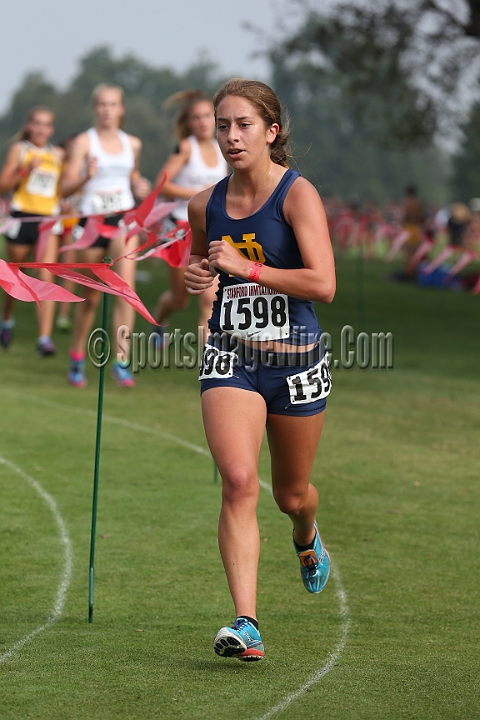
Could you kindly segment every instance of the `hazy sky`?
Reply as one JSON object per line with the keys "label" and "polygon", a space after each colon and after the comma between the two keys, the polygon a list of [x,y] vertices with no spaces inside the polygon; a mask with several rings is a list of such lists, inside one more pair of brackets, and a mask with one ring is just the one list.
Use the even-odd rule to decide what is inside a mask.
{"label": "hazy sky", "polygon": [[169,0],[36,0],[0,0],[2,27],[2,41],[0,65],[0,113],[5,110],[11,96],[27,72],[42,71],[56,84],[64,86],[76,72],[78,59],[95,46],[109,44],[116,57],[129,52],[155,66],[168,66],[182,71],[196,60],[199,50],[206,50],[211,58],[218,63],[226,74],[247,76],[263,79],[267,78],[268,66],[264,59],[251,57],[259,49],[256,37],[241,26],[246,21],[265,28],[268,34],[274,35],[276,20],[281,16],[285,20],[285,12],[290,4],[283,0]]}

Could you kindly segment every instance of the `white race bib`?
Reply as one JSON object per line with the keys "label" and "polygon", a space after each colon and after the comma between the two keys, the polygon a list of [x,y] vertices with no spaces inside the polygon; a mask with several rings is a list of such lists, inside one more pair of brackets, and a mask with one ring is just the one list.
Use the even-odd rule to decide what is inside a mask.
{"label": "white race bib", "polygon": [[245,283],[224,287],[220,315],[220,326],[222,330],[239,338],[259,341],[284,339],[290,335],[288,296],[254,283]]}
{"label": "white race bib", "polygon": [[30,172],[26,186],[26,192],[32,195],[47,198],[53,198],[56,196],[56,192],[58,179],[58,173],[42,170],[35,168]]}
{"label": "white race bib", "polygon": [[312,368],[303,372],[290,376],[286,378],[289,387],[290,399],[293,405],[310,403],[327,397],[331,390],[332,380],[328,360],[328,353],[326,353],[320,362]]}
{"label": "white race bib", "polygon": [[216,379],[221,379],[233,377],[233,369],[237,356],[235,352],[222,350],[206,343],[204,350],[200,369],[199,380]]}
{"label": "white race bib", "polygon": [[105,192],[97,193],[93,196],[93,200],[94,212],[99,214],[114,213],[127,209],[128,203],[128,198],[122,190],[114,190]]}

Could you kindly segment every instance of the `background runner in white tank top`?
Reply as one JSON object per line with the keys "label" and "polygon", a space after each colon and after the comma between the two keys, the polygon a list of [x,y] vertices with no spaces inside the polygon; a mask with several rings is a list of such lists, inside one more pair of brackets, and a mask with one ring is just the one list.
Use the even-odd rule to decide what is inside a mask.
{"label": "background runner in white tank top", "polygon": [[[80,209],[83,214],[105,215],[105,224],[120,228],[123,221],[122,212],[134,207],[134,195],[137,200],[143,199],[150,191],[150,183],[141,176],[139,168],[141,145],[139,138],[125,133],[120,128],[125,112],[122,89],[116,86],[102,84],[95,88],[92,95],[95,128],[79,134],[72,143],[62,180],[63,193],[65,198],[82,190]],[[92,288],[83,288],[85,303],[78,303],[76,310],[68,376],[68,382],[75,387],[84,387],[86,383],[85,366],[85,352],[90,331],[95,319],[95,313],[100,297],[100,292]],[[125,257],[126,252],[138,246],[139,236],[131,236],[126,246],[126,233],[122,231],[112,237],[100,235],[89,249],[77,250],[79,262],[99,262],[107,256],[115,260],[115,271],[133,290],[135,286],[135,269],[136,263]],[[115,301],[113,316],[113,336],[116,340],[116,359],[112,366],[112,374],[118,385],[131,388],[135,380],[125,364],[120,362],[128,345],[119,332],[125,325],[132,333],[135,320],[135,310],[119,296]],[[79,227],[84,227],[88,219],[84,218],[79,222]]]}
{"label": "background runner in white tank top", "polygon": [[[179,92],[166,101],[166,105],[177,105],[179,109],[175,124],[175,134],[179,144],[177,150],[171,155],[158,175],[156,182],[157,187],[166,175],[166,180],[162,188],[162,196],[180,203],[170,216],[177,222],[188,221],[187,205],[190,199],[198,192],[217,183],[229,173],[228,166],[220,151],[215,135],[215,120],[212,102],[205,94],[197,90]],[[157,329],[161,334],[172,312],[185,309],[189,302],[189,296],[185,287],[184,274],[185,268],[168,267],[169,287],[160,296],[153,314],[158,324]],[[217,287],[217,279],[213,285],[199,297],[199,325],[204,328],[205,338],[208,331],[207,324],[210,317]]]}
{"label": "background runner in white tank top", "polygon": [[90,148],[88,158],[97,158],[97,173],[85,183],[80,202],[80,210],[82,214],[95,214],[114,213],[133,208],[135,203],[131,188],[131,178],[135,165],[135,159],[131,143],[126,133],[120,129],[116,130],[124,150],[119,154],[112,154],[105,152],[100,142],[97,130],[91,127],[87,132]]}
{"label": "background runner in white tank top", "polygon": [[[191,134],[187,139],[190,144],[191,152],[189,160],[181,169],[172,182],[178,186],[201,190],[208,186],[215,184],[225,177],[228,168],[216,140],[211,140],[217,152],[217,164],[213,167],[208,166],[205,162],[202,156],[197,138]],[[176,220],[183,221],[188,221],[188,200],[184,200],[173,210],[172,215]]]}

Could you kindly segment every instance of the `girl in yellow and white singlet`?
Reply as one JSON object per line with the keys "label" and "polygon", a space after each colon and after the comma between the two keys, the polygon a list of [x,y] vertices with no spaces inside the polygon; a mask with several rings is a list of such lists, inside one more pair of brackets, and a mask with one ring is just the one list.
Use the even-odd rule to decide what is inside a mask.
{"label": "girl in yellow and white singlet", "polygon": [[[17,221],[6,230],[6,242],[7,258],[9,262],[25,262],[38,240],[40,220],[32,221],[31,217],[48,217],[58,215],[60,195],[59,184],[64,152],[61,148],[51,145],[49,141],[54,131],[54,115],[51,110],[41,107],[35,107],[29,112],[25,126],[19,133],[19,140],[11,146],[5,163],[0,173],[0,193],[13,193],[11,203],[11,217]],[[51,339],[55,305],[54,301],[44,301],[38,311],[39,336],[37,343],[37,354],[42,357],[56,354],[56,349]],[[10,345],[14,325],[13,310],[15,300],[9,295],[5,295],[4,309],[0,332],[0,343],[5,350]],[[41,259],[42,262],[56,262],[58,254],[58,237],[61,227],[60,223],[53,227]],[[40,280],[54,281],[52,274],[44,269],[39,269]]]}

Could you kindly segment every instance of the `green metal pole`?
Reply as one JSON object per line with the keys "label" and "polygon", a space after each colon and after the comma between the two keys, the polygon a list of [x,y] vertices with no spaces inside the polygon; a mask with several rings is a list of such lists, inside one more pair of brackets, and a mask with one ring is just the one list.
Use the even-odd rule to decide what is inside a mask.
{"label": "green metal pole", "polygon": [[105,367],[107,358],[105,357],[106,349],[106,341],[108,310],[108,294],[104,292],[103,303],[102,326],[103,330],[102,349],[102,361],[100,366],[97,418],[95,457],[93,494],[91,534],[89,576],[89,599],[88,622],[93,623],[94,578],[94,563],[95,549],[96,527],[98,496],[99,473],[100,461],[101,437],[103,406],[104,383]]}

